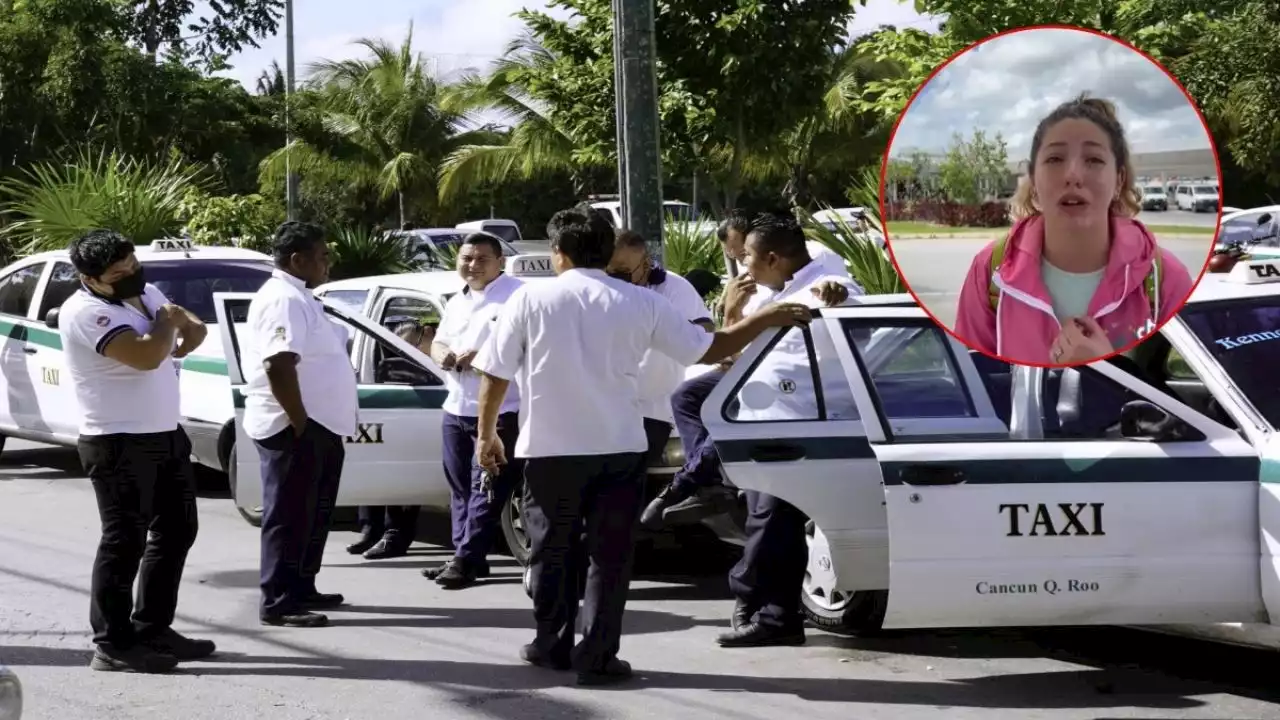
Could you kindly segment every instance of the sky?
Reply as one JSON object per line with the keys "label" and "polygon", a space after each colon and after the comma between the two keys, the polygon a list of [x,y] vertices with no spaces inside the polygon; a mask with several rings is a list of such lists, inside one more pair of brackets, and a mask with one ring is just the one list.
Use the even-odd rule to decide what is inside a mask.
{"label": "sky", "polygon": [[[360,37],[376,37],[398,42],[403,39],[412,20],[415,46],[424,54],[435,59],[438,73],[445,75],[469,68],[483,69],[523,30],[523,23],[512,15],[523,7],[543,7],[543,0],[362,0],[295,0],[295,64],[298,78],[305,77],[308,64],[322,58],[347,59],[363,54],[352,42]],[[938,20],[915,13],[910,0],[869,0],[866,7],[859,7],[850,29],[856,34],[887,24],[936,31]],[[284,68],[286,45],[282,20],[279,35],[260,41],[261,48],[250,48],[230,59],[233,69],[219,74],[238,79],[252,91],[259,75],[275,60]],[[562,9],[552,14],[567,17]]]}
{"label": "sky", "polygon": [[1151,60],[1119,43],[1086,32],[1060,29],[1037,29],[1004,35],[967,51],[933,77],[908,108],[892,144],[890,155],[901,158],[914,149],[944,152],[956,131],[969,138],[975,129],[985,130],[988,137],[999,131],[1007,142],[1011,163],[1026,159],[1036,124],[1057,105],[1083,92],[1114,101],[1133,153],[1210,148],[1210,140],[1192,105],[1174,82]]}

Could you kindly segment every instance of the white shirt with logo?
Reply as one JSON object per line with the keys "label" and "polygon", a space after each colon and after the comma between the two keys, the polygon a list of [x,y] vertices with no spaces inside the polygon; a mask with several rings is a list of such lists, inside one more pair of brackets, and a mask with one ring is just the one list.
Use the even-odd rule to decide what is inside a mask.
{"label": "white shirt with logo", "polygon": [[[651,348],[646,353],[640,365],[640,394],[643,417],[674,424],[674,416],[671,405],[671,396],[684,379],[686,371],[689,366]],[[669,301],[681,315],[691,322],[711,320],[711,315],[705,303],[692,285],[680,275],[667,270],[664,282],[647,287]]]}
{"label": "white shirt with logo", "polygon": [[[504,303],[524,284],[521,280],[505,274],[501,274],[481,291],[467,289],[454,295],[447,303],[435,341],[443,344],[456,355],[481,348],[487,341],[492,332]],[[480,376],[474,369],[465,372],[447,371],[444,377],[448,394],[442,406],[444,411],[456,416],[475,417],[479,415],[479,396]],[[520,403],[518,386],[513,383],[509,387],[499,413],[518,412]]]}
{"label": "white shirt with logo", "polygon": [[489,341],[472,363],[487,374],[520,384],[520,432],[513,456],[522,458],[641,453],[647,448],[639,390],[639,366],[650,347],[687,366],[698,361],[710,346],[714,335],[689,322],[670,302],[653,291],[608,276],[603,270],[574,268],[549,281],[526,284],[507,301]]}
{"label": "white shirt with logo", "polygon": [[81,413],[80,435],[92,436],[170,432],[178,429],[180,421],[179,362],[175,359],[168,359],[153,370],[138,370],[103,355],[105,348],[114,340],[131,330],[142,337],[151,332],[155,311],[169,300],[153,285],[147,284],[141,297],[146,313],[126,303],[102,298],[83,288],[72,294],[61,307],[59,314],[59,330],[67,369]]}
{"label": "white shirt with logo", "polygon": [[299,356],[296,368],[302,401],[309,418],[337,435],[354,436],[358,420],[358,395],[357,380],[347,347],[348,333],[328,317],[322,304],[301,280],[277,268],[250,302],[241,351],[242,366],[246,381],[243,423],[247,434],[254,439],[267,439],[289,427],[289,418],[272,393],[263,362],[279,353],[291,353]]}
{"label": "white shirt with logo", "polygon": [[[790,420],[818,420],[819,416],[814,381],[814,370],[804,332],[799,328],[790,328],[764,356],[760,363],[754,368],[738,394],[739,407],[735,419],[739,421]],[[811,290],[829,281],[844,285],[851,297],[864,294],[864,290],[847,275],[830,275],[830,268],[815,260],[800,269],[782,289],[769,295],[771,301],[803,304],[813,308],[822,308],[824,304]],[[823,386],[826,418],[833,420],[857,416],[852,393],[842,376]]]}

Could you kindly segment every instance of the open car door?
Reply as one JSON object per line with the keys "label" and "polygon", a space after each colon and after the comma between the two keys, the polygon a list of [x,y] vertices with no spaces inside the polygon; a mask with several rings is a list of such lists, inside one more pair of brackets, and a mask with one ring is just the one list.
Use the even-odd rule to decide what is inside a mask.
{"label": "open car door", "polygon": [[[1162,624],[1250,621],[1260,617],[1256,501],[1257,455],[1239,435],[1107,361],[1067,371],[1011,366],[967,351],[918,310],[839,309],[824,315],[833,336],[840,335],[857,360],[861,393],[867,435],[882,472],[889,530],[890,582],[885,627],[1034,626],[1096,624]],[[919,333],[910,350],[888,365],[880,362],[869,336],[909,328]]]}
{"label": "open car door", "polygon": [[[442,467],[441,407],[446,394],[441,371],[429,357],[370,320],[326,302],[325,312],[348,333],[354,367],[358,378],[359,421],[356,435],[346,438],[346,454],[337,504],[341,506],[364,505],[419,505],[447,507],[449,494]],[[236,505],[251,523],[261,518],[262,484],[256,447],[244,431],[245,380],[238,323],[243,327],[252,293],[216,293],[213,298],[224,345],[236,417],[235,459],[231,473]]]}

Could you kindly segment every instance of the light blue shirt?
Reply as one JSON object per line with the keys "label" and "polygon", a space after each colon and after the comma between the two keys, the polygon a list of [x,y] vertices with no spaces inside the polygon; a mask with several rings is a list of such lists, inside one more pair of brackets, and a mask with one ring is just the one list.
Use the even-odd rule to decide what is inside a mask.
{"label": "light blue shirt", "polygon": [[1087,315],[1089,305],[1103,278],[1105,271],[1105,267],[1093,272],[1083,273],[1075,273],[1062,270],[1053,265],[1046,259],[1042,259],[1041,267],[1043,280],[1047,290],[1055,313],[1061,323],[1070,318]]}

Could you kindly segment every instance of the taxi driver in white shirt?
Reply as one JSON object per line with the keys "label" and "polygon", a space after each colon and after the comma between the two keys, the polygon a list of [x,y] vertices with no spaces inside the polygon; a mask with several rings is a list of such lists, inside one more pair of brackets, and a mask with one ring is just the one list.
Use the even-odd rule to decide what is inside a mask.
{"label": "taxi driver in white shirt", "polygon": [[[754,491],[746,491],[748,514],[746,525],[747,539],[741,559],[729,574],[729,583],[736,600],[731,622],[733,630],[716,638],[721,647],[749,647],[804,644],[805,640],[800,602],[808,558],[804,514],[785,501]],[[744,258],[745,271],[760,285],[772,292],[771,301],[804,303],[815,309],[824,305],[817,290],[829,281],[845,285],[849,295],[863,295],[863,289],[847,276],[834,275],[807,252],[803,228],[792,216],[767,213],[753,222],[746,238]],[[790,331],[752,372],[750,380],[739,395],[739,418],[786,419],[816,416],[816,401],[803,334]],[[855,412],[851,392],[836,382],[823,389],[829,417]]]}

